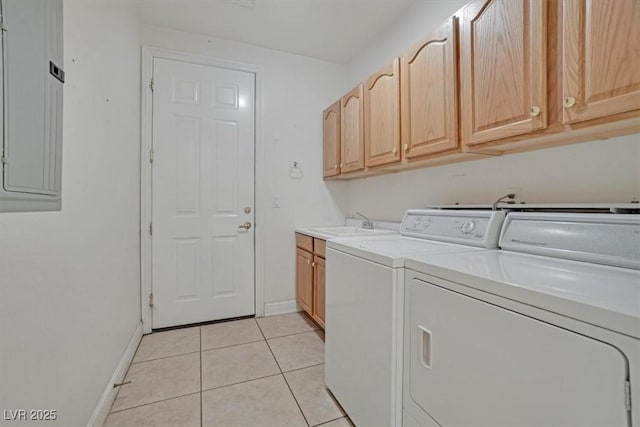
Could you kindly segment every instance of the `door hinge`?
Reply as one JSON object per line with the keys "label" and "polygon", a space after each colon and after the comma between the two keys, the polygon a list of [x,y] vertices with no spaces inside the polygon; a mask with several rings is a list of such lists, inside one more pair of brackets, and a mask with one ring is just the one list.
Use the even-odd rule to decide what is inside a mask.
{"label": "door hinge", "polygon": [[152,307],[153,307],[154,303],[153,297],[153,293],[150,293],[149,296],[149,306]]}
{"label": "door hinge", "polygon": [[7,157],[3,155],[0,158],[0,163],[4,164],[8,163],[8,157]]}
{"label": "door hinge", "polygon": [[154,80],[155,79],[151,78],[149,85],[151,91],[154,92]]}
{"label": "door hinge", "polygon": [[8,31],[7,28],[3,22],[0,22],[0,31],[2,32],[6,32]]}
{"label": "door hinge", "polygon": [[625,404],[627,411],[631,412],[631,394],[630,381],[626,379],[625,384]]}
{"label": "door hinge", "polygon": [[154,159],[154,152],[152,148],[149,152],[149,159],[150,163],[153,163]]}
{"label": "door hinge", "polygon": [[148,228],[150,236],[151,235],[153,234],[153,227],[152,223],[150,223]]}

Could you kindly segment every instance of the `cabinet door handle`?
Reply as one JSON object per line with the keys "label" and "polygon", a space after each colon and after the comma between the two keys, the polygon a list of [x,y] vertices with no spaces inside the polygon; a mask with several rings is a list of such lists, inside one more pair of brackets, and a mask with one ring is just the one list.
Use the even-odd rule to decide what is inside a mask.
{"label": "cabinet door handle", "polygon": [[530,115],[531,117],[535,117],[539,115],[541,111],[540,107],[536,106],[532,106],[530,109]]}
{"label": "cabinet door handle", "polygon": [[566,108],[570,108],[575,105],[576,101],[575,98],[569,96],[569,97],[564,98],[563,102],[563,106]]}
{"label": "cabinet door handle", "polygon": [[334,169],[337,170],[338,169],[338,165],[336,165],[338,164],[334,165]]}
{"label": "cabinet door handle", "polygon": [[409,151],[409,147],[408,144],[404,144],[404,151],[407,152]]}
{"label": "cabinet door handle", "polygon": [[397,147],[394,147],[392,151],[392,154],[395,155],[397,154]]}
{"label": "cabinet door handle", "polygon": [[340,165],[340,168],[343,168],[343,163],[340,163],[339,167]]}
{"label": "cabinet door handle", "polygon": [[308,264],[310,264],[310,260],[307,259],[306,262]]}
{"label": "cabinet door handle", "polygon": [[314,262],[311,263],[312,268],[315,268],[316,267],[316,263]]}

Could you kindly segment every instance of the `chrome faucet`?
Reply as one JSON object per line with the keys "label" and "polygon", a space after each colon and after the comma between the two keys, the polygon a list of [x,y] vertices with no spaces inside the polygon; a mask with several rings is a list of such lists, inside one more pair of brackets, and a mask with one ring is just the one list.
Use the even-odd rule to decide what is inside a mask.
{"label": "chrome faucet", "polygon": [[355,212],[354,217],[357,215],[364,219],[364,220],[362,223],[362,228],[365,229],[373,230],[374,228],[373,224],[369,218],[362,214],[358,212]]}

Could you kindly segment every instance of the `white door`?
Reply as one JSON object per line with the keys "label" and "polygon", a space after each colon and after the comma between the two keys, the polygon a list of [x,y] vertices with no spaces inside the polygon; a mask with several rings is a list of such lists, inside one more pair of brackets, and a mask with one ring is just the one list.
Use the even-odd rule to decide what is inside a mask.
{"label": "white door", "polygon": [[171,60],[155,58],[153,65],[153,82],[152,249],[153,328],[158,328],[254,314],[254,121],[255,75],[251,73]]}

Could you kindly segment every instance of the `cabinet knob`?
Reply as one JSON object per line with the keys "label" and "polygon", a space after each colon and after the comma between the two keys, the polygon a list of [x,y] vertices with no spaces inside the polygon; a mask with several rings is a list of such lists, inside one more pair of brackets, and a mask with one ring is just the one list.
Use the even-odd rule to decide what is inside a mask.
{"label": "cabinet knob", "polygon": [[307,259],[306,262],[308,264],[312,263],[311,262],[311,261]]}
{"label": "cabinet knob", "polygon": [[343,168],[343,163],[340,163],[339,167],[340,165],[340,168]]}
{"label": "cabinet knob", "polygon": [[337,170],[338,169],[338,165],[336,165],[338,164],[334,165],[334,169]]}
{"label": "cabinet knob", "polygon": [[570,108],[575,105],[576,101],[575,98],[571,97],[565,97],[563,101],[563,106],[566,108]]}
{"label": "cabinet knob", "polygon": [[394,147],[392,151],[392,154],[395,155],[397,154],[397,147]]}
{"label": "cabinet knob", "polygon": [[536,106],[532,106],[530,109],[530,115],[531,117],[535,117],[539,115],[541,111],[540,107]]}
{"label": "cabinet knob", "polygon": [[316,263],[314,262],[312,262],[311,265],[314,269],[316,267]]}

